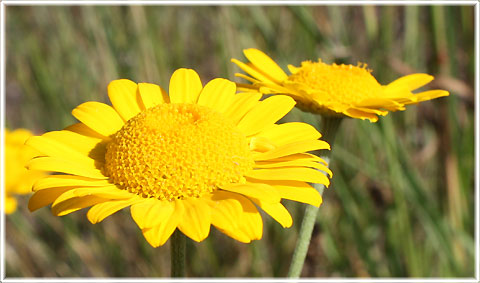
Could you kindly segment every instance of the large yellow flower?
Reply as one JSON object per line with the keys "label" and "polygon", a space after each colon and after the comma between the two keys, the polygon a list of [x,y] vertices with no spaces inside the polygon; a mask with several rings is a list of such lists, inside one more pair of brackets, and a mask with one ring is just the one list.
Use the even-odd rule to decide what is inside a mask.
{"label": "large yellow flower", "polygon": [[45,175],[45,172],[32,170],[28,171],[25,167],[25,164],[32,158],[39,154],[31,148],[24,145],[25,141],[32,136],[31,132],[25,129],[17,129],[13,131],[6,130],[4,131],[5,145],[5,157],[4,162],[5,169],[4,173],[5,179],[5,213],[9,214],[14,212],[17,207],[17,201],[13,195],[22,195],[32,192],[32,186],[34,182]]}
{"label": "large yellow flower", "polygon": [[415,93],[411,92],[429,83],[434,77],[427,74],[414,74],[402,77],[386,85],[379,84],[366,65],[348,65],[326,64],[319,59],[318,62],[304,61],[300,67],[287,66],[292,75],[287,75],[273,60],[264,53],[256,49],[245,49],[244,54],[250,62],[246,64],[235,59],[231,60],[252,77],[241,74],[237,75],[250,81],[254,85],[244,87],[259,89],[262,93],[285,94],[292,96],[297,102],[300,108],[306,111],[332,116],[345,116],[362,119],[368,119],[372,122],[376,122],[379,115],[385,116],[390,111],[405,110],[405,105],[414,104],[440,97],[450,95],[446,90],[431,90]]}
{"label": "large yellow flower", "polygon": [[195,241],[201,241],[208,236],[211,224],[229,236],[242,242],[262,238],[262,221],[258,206],[286,228],[292,225],[292,218],[279,200],[288,199],[317,206],[321,205],[321,195],[306,182],[329,184],[329,178],[320,171],[331,174],[324,161],[306,152],[321,149],[329,149],[329,145],[320,139],[320,134],[312,127],[303,123],[274,124],[294,107],[295,101],[287,96],[276,96],[260,101],[261,94],[255,92],[236,94],[236,84],[225,79],[215,79],[203,86],[195,70],[179,69],[171,77],[168,94],[156,84],[136,83],[124,79],[111,82],[108,87],[108,95],[114,107],[98,102],[85,102],[71,112],[80,122],[65,129],[30,138],[26,143],[45,155],[34,159],[27,165],[31,169],[59,172],[37,182],[34,186],[35,193],[30,200],[29,207],[32,211],[52,203],[52,213],[61,216],[92,205],[86,216],[94,224],[123,208],[130,206],[132,218],[141,229],[148,242],[155,247],[163,245],[176,228]]}

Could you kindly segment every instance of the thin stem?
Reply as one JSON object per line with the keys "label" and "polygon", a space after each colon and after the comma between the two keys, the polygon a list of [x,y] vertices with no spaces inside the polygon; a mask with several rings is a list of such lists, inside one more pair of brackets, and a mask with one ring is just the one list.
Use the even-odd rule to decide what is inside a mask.
{"label": "thin stem", "polygon": [[185,261],[186,239],[182,232],[177,229],[173,234],[171,238],[171,277],[185,277]]}
{"label": "thin stem", "polygon": [[[311,205],[306,207],[304,216],[299,233],[297,244],[295,248],[290,267],[288,277],[293,278],[298,278],[301,274],[310,242],[315,222],[319,208]],[[343,118],[329,117],[322,117],[321,134],[322,132],[322,140],[328,142],[333,150],[333,144],[341,122]],[[322,150],[314,153],[330,164],[330,160],[331,151]],[[322,195],[325,188],[323,184],[313,184],[313,187]]]}

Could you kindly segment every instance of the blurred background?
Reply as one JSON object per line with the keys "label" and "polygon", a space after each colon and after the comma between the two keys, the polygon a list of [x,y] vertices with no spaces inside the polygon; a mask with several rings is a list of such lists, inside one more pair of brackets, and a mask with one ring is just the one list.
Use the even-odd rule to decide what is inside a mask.
{"label": "blurred background", "polygon": [[[386,84],[403,75],[419,72],[435,75],[435,80],[427,87],[450,90],[451,96],[409,107],[405,112],[391,113],[374,124],[367,121],[348,119],[344,121],[334,147],[331,167],[334,173],[332,186],[326,190],[302,276],[311,277],[474,277],[474,11],[473,6],[222,6],[218,7],[158,6],[48,6],[6,6],[6,126],[11,129],[22,127],[40,134],[46,131],[58,130],[76,122],[69,112],[80,103],[92,100],[108,102],[106,88],[111,80],[122,78],[159,84],[167,88],[173,70],[182,67],[193,68],[198,71],[204,83],[217,76],[244,82],[233,75],[240,70],[229,61],[233,57],[245,61],[241,50],[252,47],[265,51],[285,69],[287,64],[299,65],[301,61],[321,59],[328,63],[367,63],[380,83]],[[27,208],[28,196],[20,197],[18,211],[6,217],[6,255],[6,277],[168,277],[170,273],[169,243],[155,250],[146,242],[126,209],[95,225],[90,224],[85,217],[86,209],[63,217],[54,217],[47,207],[30,214]],[[264,214],[264,238],[251,244],[242,244],[212,229],[211,235],[202,243],[187,241],[187,274],[191,277],[284,277],[287,273],[305,205],[286,201],[287,207],[294,217],[294,226],[286,229]],[[295,109],[284,121],[302,120],[312,121],[311,115]]]}

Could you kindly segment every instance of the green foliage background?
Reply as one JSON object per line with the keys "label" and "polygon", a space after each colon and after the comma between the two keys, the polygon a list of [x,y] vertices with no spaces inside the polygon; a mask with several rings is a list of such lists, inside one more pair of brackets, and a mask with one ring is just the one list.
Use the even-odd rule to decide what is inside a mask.
{"label": "green foliage background", "polygon": [[[151,82],[167,87],[170,76],[176,68],[189,67],[198,71],[204,83],[215,77],[223,77],[238,81],[233,75],[240,70],[229,61],[232,57],[243,60],[242,49],[253,47],[263,50],[285,68],[287,64],[299,65],[302,60],[322,58],[325,62],[350,63],[367,62],[380,83],[385,84],[400,76],[416,72],[432,73],[437,79],[428,87],[445,89],[451,92],[451,96],[409,107],[405,112],[391,113],[374,124],[364,121],[349,119],[343,123],[333,151],[333,185],[325,193],[303,274],[310,277],[474,277],[474,98],[473,89],[474,67],[474,6],[411,6],[217,6],[71,6],[7,6],[6,14],[6,126],[10,128],[25,127],[37,133],[61,129],[75,122],[69,111],[79,104],[91,100],[107,102],[106,87],[110,80],[128,78],[138,82]],[[7,277],[169,277],[169,245],[154,249],[147,244],[126,209],[95,225],[86,221],[85,210],[62,217],[53,217],[47,207],[31,214],[26,207],[28,197],[21,197],[19,211],[6,218],[6,259]],[[190,277],[282,277],[286,275],[304,210],[303,204],[286,202],[294,218],[293,228],[285,229],[265,215],[264,238],[251,244],[241,244],[212,229],[211,236],[202,243],[188,242],[187,273]],[[295,110],[285,120],[313,121],[311,115]]]}

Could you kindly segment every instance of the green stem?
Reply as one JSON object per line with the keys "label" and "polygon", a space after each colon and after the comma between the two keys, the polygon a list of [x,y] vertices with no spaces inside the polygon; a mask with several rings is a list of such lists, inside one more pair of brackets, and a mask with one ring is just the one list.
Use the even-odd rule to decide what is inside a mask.
{"label": "green stem", "polygon": [[[293,278],[299,278],[303,267],[310,242],[316,218],[319,208],[311,205],[306,207],[304,216],[299,233],[297,244],[295,248],[290,267],[288,277]],[[343,118],[331,117],[322,117],[321,133],[323,135],[321,139],[329,143],[333,150],[333,144],[341,122]],[[314,153],[330,164],[330,160],[331,151],[322,150]],[[313,184],[313,187],[322,195],[325,187],[321,184]]]}
{"label": "green stem", "polygon": [[171,277],[185,277],[185,261],[186,239],[184,235],[177,228],[173,234],[171,238]]}

